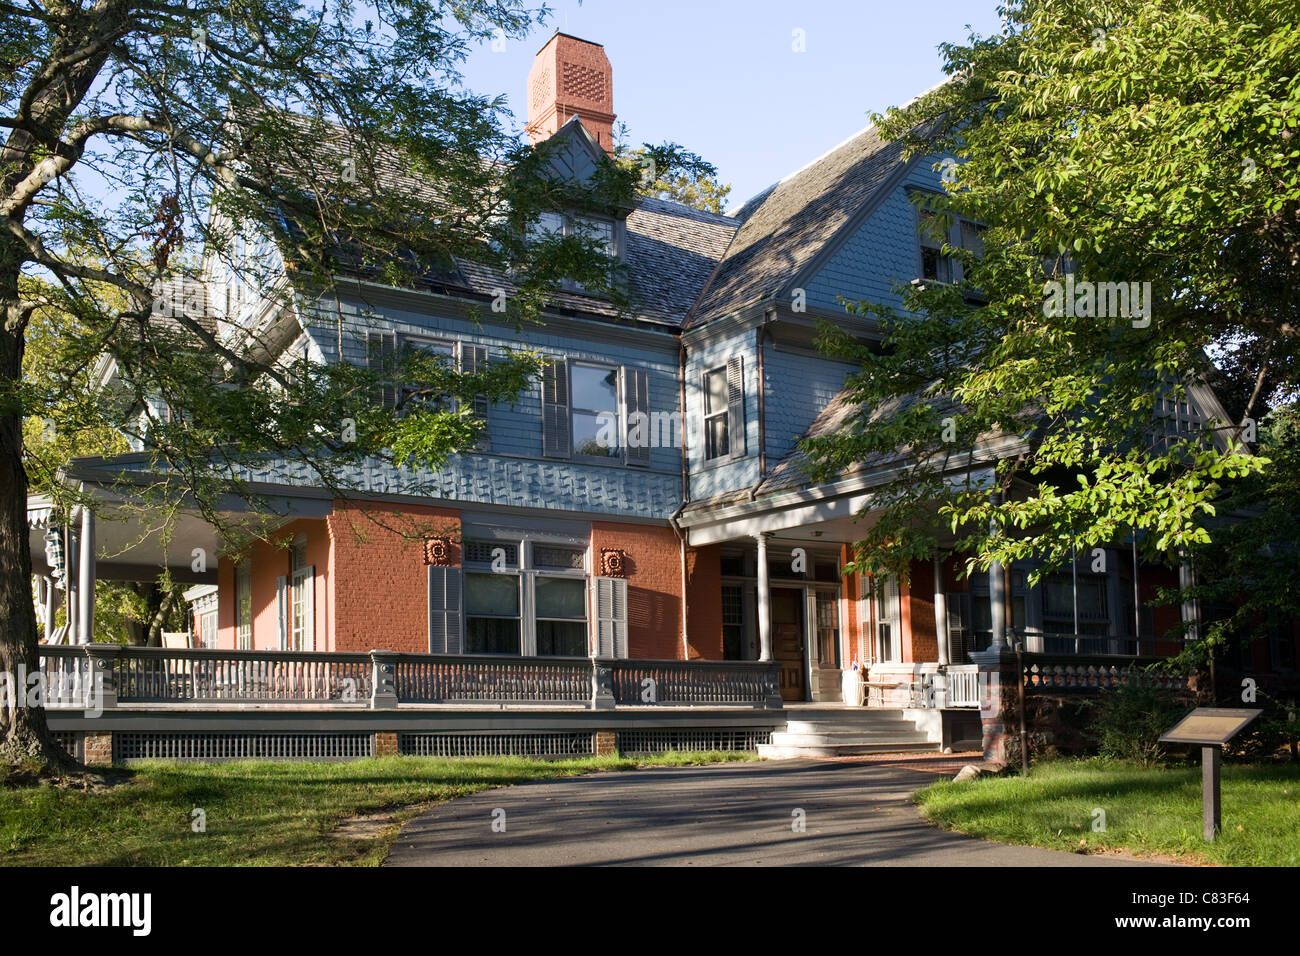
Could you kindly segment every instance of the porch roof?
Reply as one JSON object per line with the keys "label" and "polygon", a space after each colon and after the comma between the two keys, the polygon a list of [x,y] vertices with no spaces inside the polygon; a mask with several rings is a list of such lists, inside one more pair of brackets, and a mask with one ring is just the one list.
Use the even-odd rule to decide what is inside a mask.
{"label": "porch roof", "polygon": [[[96,521],[95,538],[96,576],[103,579],[132,581],[153,580],[165,567],[179,584],[216,584],[216,559],[230,547],[217,526],[205,519],[197,507],[149,508],[144,494],[165,477],[153,472],[123,470],[140,464],[148,456],[138,455],[75,459],[62,472],[63,483],[77,496],[91,499]],[[320,489],[284,486],[250,485],[248,499],[230,493],[217,502],[216,514],[232,528],[257,524],[259,530],[273,529],[297,518],[325,516],[333,512],[332,496]],[[61,519],[52,495],[38,493],[27,498],[29,545],[33,574],[50,575],[45,550],[45,533]],[[192,569],[195,548],[204,550],[208,567],[203,572]]]}
{"label": "porch roof", "polygon": [[[904,474],[914,464],[916,455],[905,448],[873,456],[847,470],[832,482],[814,483],[808,472],[808,458],[797,445],[750,488],[689,503],[683,509],[678,524],[688,529],[692,546],[705,545],[766,532],[784,532],[783,537],[812,535],[824,541],[846,544],[858,541],[873,522],[871,510],[875,490]],[[990,432],[982,435],[973,448],[951,455],[941,464],[952,485],[971,483],[977,487],[991,482],[997,460],[1024,451],[1027,445],[1020,437]],[[803,438],[827,436],[850,428],[861,410],[845,388],[830,402],[804,433]],[[914,394],[869,412],[869,419],[896,413],[905,405],[919,399]]]}

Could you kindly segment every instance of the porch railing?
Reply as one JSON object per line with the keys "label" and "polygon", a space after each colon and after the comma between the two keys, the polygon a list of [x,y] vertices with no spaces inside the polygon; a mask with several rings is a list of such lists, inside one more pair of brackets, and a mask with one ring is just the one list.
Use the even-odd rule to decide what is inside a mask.
{"label": "porch railing", "polygon": [[590,700],[592,693],[591,665],[589,659],[512,659],[490,656],[403,656],[396,663],[396,691],[399,701],[418,702],[532,702],[581,703]]}
{"label": "porch railing", "polygon": [[232,702],[301,701],[306,702],[365,703],[372,695],[372,663],[368,654],[339,654],[321,655],[309,652],[276,652],[194,649],[124,648],[116,659],[114,671],[116,694],[118,702],[228,701]]}
{"label": "porch railing", "polygon": [[758,666],[753,662],[678,661],[660,660],[620,660],[613,663],[613,693],[616,704],[626,705],[763,704],[769,697],[780,697],[776,667]]}
{"label": "porch railing", "polygon": [[946,668],[947,686],[947,703],[948,707],[969,708],[980,706],[980,690],[979,669],[977,665],[950,665]]}
{"label": "porch railing", "polygon": [[1133,682],[1164,689],[1185,689],[1188,677],[1147,669],[1162,658],[1123,657],[1109,660],[1099,657],[1082,660],[1071,655],[1035,655],[1025,657],[1022,675],[1026,692],[1083,691],[1113,689]]}
{"label": "porch railing", "polygon": [[780,709],[776,662],[643,661],[598,659],[402,654],[392,652],[334,653],[145,648],[103,644],[72,646],[39,646],[47,706],[77,709],[126,705],[267,704],[313,704],[323,706],[386,708],[401,704],[510,703],[560,704],[600,710],[620,705],[739,705]]}

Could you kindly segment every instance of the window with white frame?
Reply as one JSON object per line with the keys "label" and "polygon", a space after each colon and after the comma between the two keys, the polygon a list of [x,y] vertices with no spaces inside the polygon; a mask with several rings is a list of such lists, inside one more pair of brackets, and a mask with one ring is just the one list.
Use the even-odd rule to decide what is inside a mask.
{"label": "window with white frame", "polygon": [[616,458],[622,455],[623,428],[618,391],[619,367],[575,360],[570,365],[571,415],[574,454],[582,456]]}
{"label": "window with white frame", "polygon": [[[616,220],[573,213],[543,212],[530,225],[527,232],[528,240],[533,241],[555,237],[580,237],[594,244],[598,250],[611,260],[616,260],[619,256],[618,234],[620,225]],[[587,291],[582,284],[574,280],[563,280],[562,286],[574,291]]]}
{"label": "window with white frame", "polygon": [[728,386],[726,365],[705,371],[703,378],[705,450],[706,461],[729,456]]}
{"label": "window with white frame", "polygon": [[[463,543],[464,653],[580,657],[589,654],[588,586],[585,546],[526,540],[466,539]],[[445,609],[435,609],[445,622]]]}
{"label": "window with white frame", "polygon": [[[453,409],[455,405],[454,398],[446,393],[431,393],[428,386],[422,386],[418,384],[407,384],[402,386],[398,399],[400,408],[407,410],[421,408],[431,411],[441,411]],[[450,366],[455,360],[456,345],[454,341],[430,337],[402,335],[401,340],[402,347],[417,350],[434,356]]]}
{"label": "window with white frame", "polygon": [[282,649],[312,651],[316,650],[314,627],[314,567],[307,564],[307,536],[299,534],[295,537],[290,548],[290,575],[279,578],[277,585],[278,611],[278,621],[280,629],[280,645]]}

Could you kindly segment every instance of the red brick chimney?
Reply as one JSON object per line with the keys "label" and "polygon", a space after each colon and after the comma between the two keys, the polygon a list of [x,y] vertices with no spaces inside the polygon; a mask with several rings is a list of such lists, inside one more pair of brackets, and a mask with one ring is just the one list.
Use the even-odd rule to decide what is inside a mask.
{"label": "red brick chimney", "polygon": [[614,120],[612,88],[612,68],[601,45],[558,32],[538,51],[528,77],[528,120],[526,131],[534,144],[551,136],[575,115],[607,153],[613,153],[612,129]]}

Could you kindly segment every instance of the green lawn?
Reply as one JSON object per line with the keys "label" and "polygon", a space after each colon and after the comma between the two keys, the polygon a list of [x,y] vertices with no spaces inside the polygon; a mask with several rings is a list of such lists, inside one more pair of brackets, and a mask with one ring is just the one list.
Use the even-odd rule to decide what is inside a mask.
{"label": "green lawn", "polygon": [[[752,758],[742,753],[703,753],[633,759],[610,757],[547,761],[518,758],[373,758],[344,763],[244,762],[208,765],[149,762],[121,772],[127,782],[96,793],[47,786],[0,787],[0,865],[379,865],[397,833],[389,818],[410,819],[420,806],[523,781],[653,765],[703,763]],[[368,825],[346,827],[353,837],[334,832],[340,822],[363,814],[378,818]],[[206,832],[193,832],[194,810],[205,811]]]}
{"label": "green lawn", "polygon": [[[994,841],[1078,852],[1120,850],[1137,855],[1155,854],[1193,863],[1274,866],[1300,866],[1300,767],[1293,765],[1253,766],[1224,765],[1222,773],[1222,831],[1215,843],[1206,843],[1201,837],[1201,780],[1199,766],[1183,768],[1149,768],[1099,759],[1049,762],[1034,767],[1028,777],[983,778],[964,783],[941,782],[916,794],[923,814],[934,824]],[[1105,832],[1092,830],[1097,808],[1104,811]]]}

